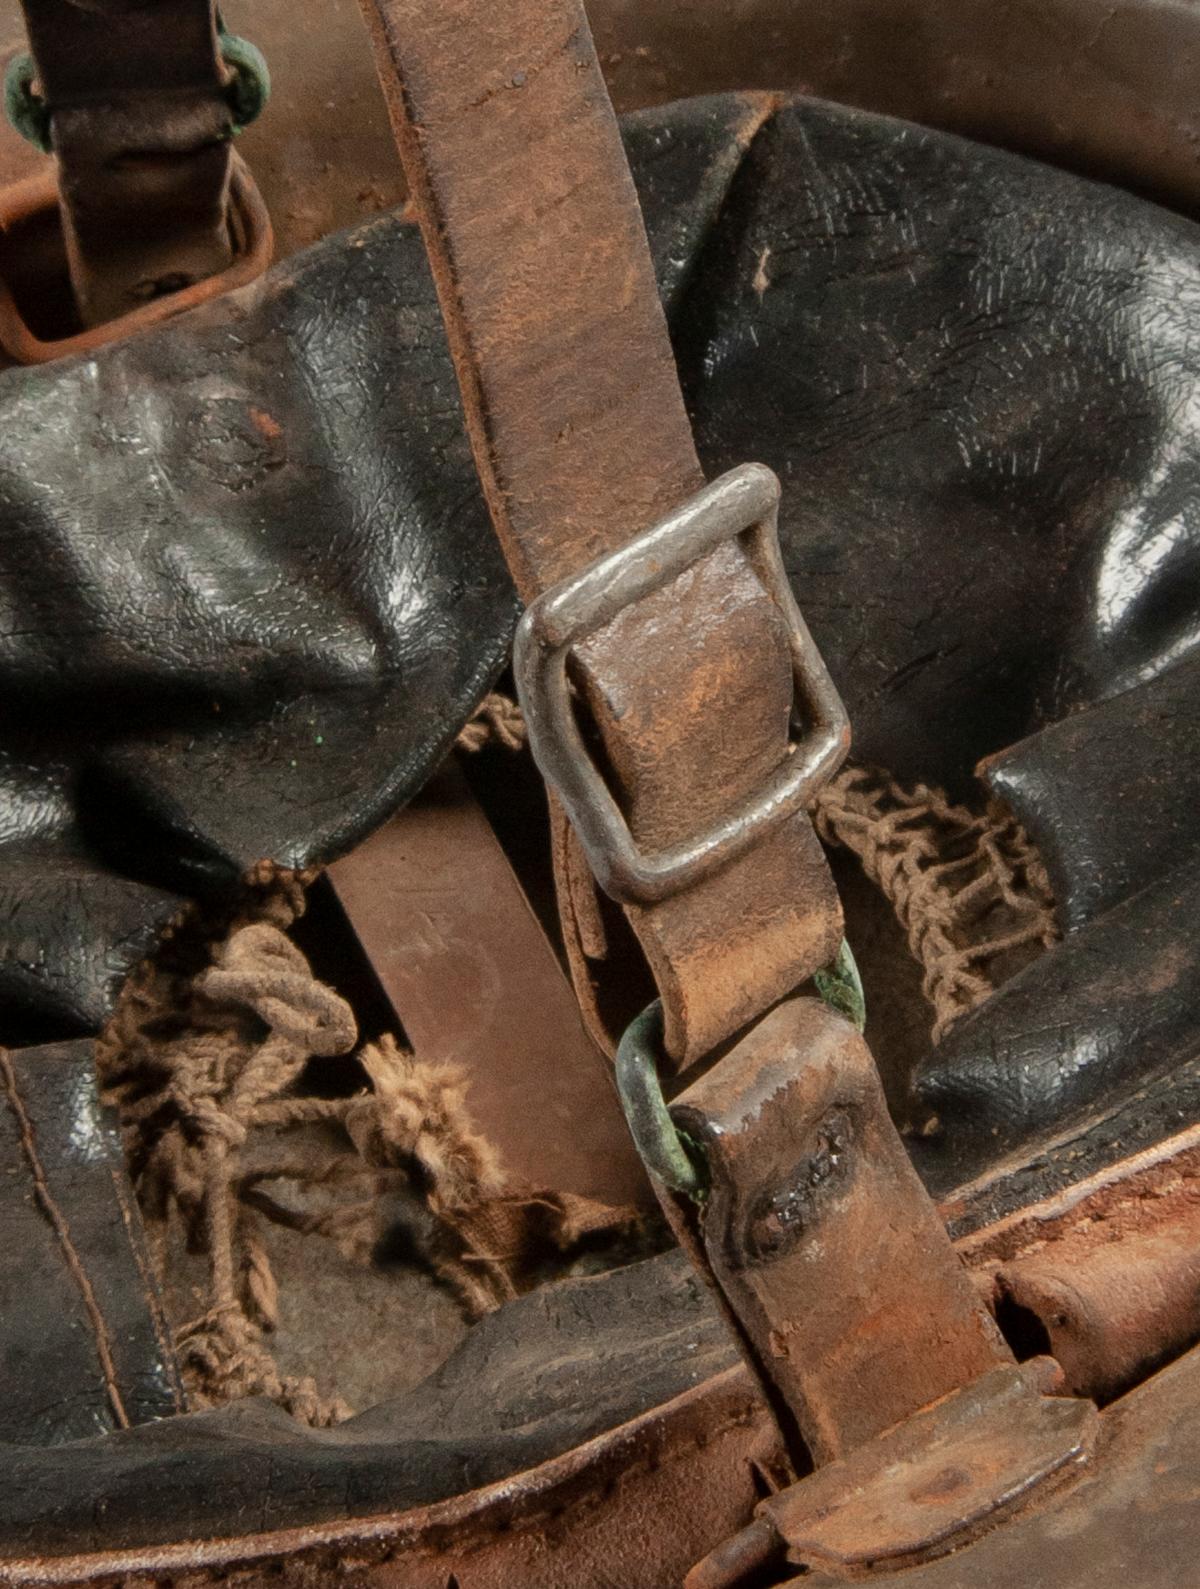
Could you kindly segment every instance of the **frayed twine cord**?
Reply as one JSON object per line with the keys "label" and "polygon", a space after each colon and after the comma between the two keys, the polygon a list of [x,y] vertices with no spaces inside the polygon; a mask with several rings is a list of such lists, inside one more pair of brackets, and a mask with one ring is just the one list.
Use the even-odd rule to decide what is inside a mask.
{"label": "frayed twine cord", "polygon": [[[357,1029],[346,1001],[318,981],[285,930],[304,905],[290,876],[278,890],[263,876],[252,907],[208,950],[207,963],[183,973],[152,962],[131,980],[97,1051],[106,1096],[121,1111],[152,1254],[164,1272],[171,1219],[179,1218],[190,1249],[206,1253],[210,1280],[207,1310],[176,1334],[181,1367],[193,1406],[209,1406],[250,1395],[264,1395],[307,1423],[327,1427],[350,1414],[345,1402],[322,1396],[312,1378],[282,1375],[265,1340],[278,1324],[280,1296],[262,1231],[271,1222],[332,1240],[347,1257],[369,1262],[378,1234],[381,1193],[399,1179],[418,1193],[432,1219],[426,1258],[472,1319],[526,1290],[547,1253],[566,1255],[591,1237],[634,1233],[639,1215],[565,1194],[515,1191],[495,1150],[470,1119],[466,1075],[456,1067],[419,1062],[389,1035],[352,1057]],[[245,1154],[252,1135],[331,1125],[347,1143],[316,1164],[305,1154],[266,1169],[246,1165]],[[359,1066],[371,1086],[349,1097],[317,1099],[295,1091],[304,1067],[312,1056],[339,1057]],[[318,1212],[296,1212],[272,1194],[268,1185],[281,1180],[340,1191],[346,1196]]]}
{"label": "frayed twine cord", "polygon": [[526,743],[527,733],[522,711],[517,702],[502,694],[494,692],[487,695],[469,722],[463,727],[456,741],[457,748],[472,753],[480,751],[488,744],[496,743],[511,751],[520,750]]}
{"label": "frayed twine cord", "polygon": [[949,802],[942,792],[919,784],[907,790],[883,771],[847,767],[822,791],[813,814],[818,832],[827,843],[851,850],[887,899],[923,972],[923,991],[934,1012],[933,1041],[938,1042],[956,1022],[991,996],[999,982],[997,961],[1023,951],[1029,958],[1060,939],[1051,887],[1039,855],[1016,819],[996,805],[981,815]]}

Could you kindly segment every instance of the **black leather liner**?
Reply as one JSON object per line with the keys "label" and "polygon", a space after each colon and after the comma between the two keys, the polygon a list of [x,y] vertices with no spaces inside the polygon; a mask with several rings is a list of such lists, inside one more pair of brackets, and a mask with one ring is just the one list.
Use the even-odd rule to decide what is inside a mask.
{"label": "black leather liner", "polygon": [[923,1150],[921,1141],[911,1145],[927,1187],[938,1197],[952,1237],[959,1238],[1059,1193],[1146,1150],[1157,1147],[1200,1120],[1200,1053],[1130,1089],[1122,1089],[1055,1133],[997,1158],[995,1149],[976,1155],[983,1169],[978,1179],[964,1185],[960,1178],[966,1165]]}
{"label": "black leather liner", "polygon": [[1061,945],[1002,987],[986,1006],[950,1033],[918,1079],[918,1096],[946,1122],[943,1139],[916,1149],[918,1163],[939,1190],[985,1168],[998,1155],[1069,1122],[1086,1120],[1094,1110],[1111,1111],[1129,1090],[1200,1055],[1200,863],[1170,874],[1067,937]]}
{"label": "black leather liner", "polygon": [[0,1443],[53,1446],[176,1413],[182,1405],[172,1357],[148,1275],[139,1215],[127,1180],[120,1137],[99,1103],[90,1043],[82,1042],[0,1056]]}
{"label": "black leather liner", "polygon": [[989,787],[1012,806],[1038,842],[1053,884],[1067,938],[1063,945],[1008,984],[977,1014],[951,1033],[918,1082],[919,1097],[950,1123],[946,1142],[913,1144],[929,1183],[940,1189],[987,1165],[997,1154],[1071,1121],[1086,1129],[1090,1111],[1119,1112],[1136,1105],[1150,1082],[1152,1095],[1174,1097],[1169,1117],[1179,1124],[1200,1117],[1185,1080],[1200,1050],[1200,659],[1191,656],[1132,690],[1107,698],[1000,754],[983,769]]}
{"label": "black leather liner", "polygon": [[[626,128],[702,454],[710,471],[761,457],[784,478],[784,554],[799,598],[853,713],[859,759],[969,794],[977,759],[994,755],[993,785],[1020,807],[1063,887],[1069,935],[928,1057],[919,1086],[942,1114],[943,1138],[919,1149],[930,1181],[950,1187],[1012,1142],[1010,1184],[1034,1192],[1068,1173],[1072,1143],[1085,1170],[1195,1118],[1196,879],[1187,847],[1198,738],[1189,684],[1200,604],[1195,424],[1200,234],[1193,224],[1124,194],[940,134],[811,102],[780,109],[743,159],[730,138],[736,108],[723,98],[632,118]],[[294,863],[336,854],[418,783],[502,662],[515,610],[476,493],[419,243],[413,230],[391,217],[317,247],[247,295],[82,365],[0,377],[0,497],[9,549],[0,572],[8,798],[0,807],[8,854],[0,1003],[11,1019],[86,1025],[182,889],[218,887],[262,853]],[[328,1517],[432,1498],[521,1467],[661,1398],[730,1351],[656,1264],[535,1297],[487,1322],[431,1386],[329,1434],[306,1434],[259,1406],[155,1425],[86,1445],[4,1452],[0,1539],[29,1550],[174,1537]],[[565,1363],[551,1391],[503,1388],[509,1330]],[[1139,736],[1153,740],[1154,790],[1146,792]],[[97,1495],[114,1497],[102,1531],[94,1522]],[[531,1370],[513,1343],[514,1386]],[[637,1347],[610,1346],[630,1321]],[[549,1346],[535,1318],[565,1332]]]}
{"label": "black leather liner", "polygon": [[[1200,656],[1193,655],[1143,684],[1084,709],[1026,741],[999,753],[983,770],[988,785],[1038,837],[1064,927],[1075,931],[1143,888],[1200,858]],[[1192,592],[1200,608],[1199,580]]]}
{"label": "black leather liner", "polygon": [[830,107],[798,103],[764,128],[740,171],[676,322],[676,340],[703,458],[712,473],[752,456],[770,464],[784,480],[782,535],[794,589],[852,713],[856,759],[966,792],[977,761],[1085,705],[1140,683],[1178,662],[1200,640],[1200,439],[1188,404],[1200,364],[1200,233],[1194,224],[1097,184],[937,133]]}
{"label": "black leather liner", "polygon": [[506,1306],[481,1322],[435,1375],[400,1402],[382,1405],[329,1431],[309,1430],[269,1403],[257,1400],[138,1428],[104,1440],[44,1448],[0,1449],[6,1483],[0,1487],[0,1557],[132,1546],[185,1537],[200,1538],[389,1512],[462,1493],[552,1458],[736,1364],[738,1352],[714,1304],[682,1255],[674,1253],[610,1275],[564,1282]]}
{"label": "black leather liner", "polygon": [[436,304],[415,231],[391,216],[273,271],[268,281],[173,325],[78,362],[0,375],[0,1004],[6,1042],[81,1032],[103,1020],[120,979],[187,895],[222,889],[260,857],[303,866],[346,850],[417,789],[503,664],[517,607],[477,489]]}

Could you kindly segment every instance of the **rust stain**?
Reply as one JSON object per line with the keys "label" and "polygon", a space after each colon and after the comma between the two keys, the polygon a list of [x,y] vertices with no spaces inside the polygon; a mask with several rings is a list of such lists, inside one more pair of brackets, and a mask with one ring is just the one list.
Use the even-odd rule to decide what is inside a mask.
{"label": "rust stain", "polygon": [[272,443],[277,442],[281,439],[283,434],[282,427],[274,417],[265,411],[252,405],[249,409],[249,415],[252,423],[265,440]]}

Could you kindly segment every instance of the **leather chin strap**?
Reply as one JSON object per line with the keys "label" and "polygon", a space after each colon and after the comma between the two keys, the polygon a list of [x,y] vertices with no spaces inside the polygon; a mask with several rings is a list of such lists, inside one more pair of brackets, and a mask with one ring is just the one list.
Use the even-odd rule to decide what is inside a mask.
{"label": "leather chin strap", "polygon": [[[693,538],[700,475],[630,176],[587,26],[577,0],[519,0],[489,9],[472,0],[365,0],[408,180],[434,270],[478,466],[496,528],[528,609],[514,655],[536,755],[573,810],[579,842],[628,896],[634,878],[644,901],[624,907],[660,989],[669,1057],[682,1070],[746,1027],[750,1029],[676,1099],[674,1115],[705,1164],[694,1181],[667,1151],[656,1184],[679,1239],[716,1290],[796,1461],[823,1464],[823,1488],[791,1487],[781,1504],[692,1571],[694,1589],[727,1589],[784,1556],[802,1564],[821,1519],[870,1495],[867,1517],[890,1517],[891,1430],[937,1451],[942,1470],[903,1538],[869,1530],[867,1559],[915,1559],[963,1535],[963,1494],[970,1519],[1000,1515],[1012,1494],[1084,1458],[1095,1409],[1072,1403],[1065,1415],[1041,1394],[1040,1376],[1018,1369],[953,1249],[893,1127],[873,1060],[854,1028],[819,1000],[784,997],[834,957],[842,929],[833,883],[805,814],[786,817],[697,884],[652,894],[642,882],[669,849],[703,834],[785,774],[794,686],[841,733],[767,537],[723,541],[726,517],[704,519],[714,536]],[[577,718],[586,706],[602,748],[593,754],[628,822],[639,857],[580,784]],[[587,911],[570,845],[559,844],[560,892],[579,979]],[[629,1027],[617,1065],[624,1083],[661,1059],[636,1036],[655,1011]],[[774,477],[750,469],[704,496],[746,488],[758,523]],[[1016,1407],[1022,1417],[1003,1473],[991,1456]],[[576,706],[560,667],[573,646]],[[697,546],[716,547],[665,584]],[[625,1089],[635,1136],[640,1106]]]}
{"label": "leather chin strap", "polygon": [[22,0],[41,96],[50,112],[50,138],[59,163],[59,189],[69,266],[82,323],[90,327],[133,311],[154,298],[223,272],[233,262],[234,244],[229,218],[232,118],[228,97],[229,73],[219,54],[214,0],[155,0],[150,6],[121,0]]}
{"label": "leather chin strap", "polygon": [[[527,602],[638,537],[702,484],[634,188],[584,13],[577,0],[523,0],[493,8],[469,0],[364,0],[401,156],[435,276],[478,468],[494,523],[521,595]],[[622,613],[575,648],[573,678],[602,748],[596,754],[639,847],[656,852],[692,839],[756,793],[788,757],[794,678],[783,616],[741,548],[731,540]],[[698,1061],[834,958],[842,932],[837,894],[810,822],[801,812],[707,878],[656,903],[629,903],[624,909],[663,999],[666,1050],[680,1070]],[[622,959],[558,811],[557,874],[566,935],[580,999],[595,1023],[601,1006],[616,1004],[616,1028],[648,997]],[[627,990],[610,1002],[604,973]]]}

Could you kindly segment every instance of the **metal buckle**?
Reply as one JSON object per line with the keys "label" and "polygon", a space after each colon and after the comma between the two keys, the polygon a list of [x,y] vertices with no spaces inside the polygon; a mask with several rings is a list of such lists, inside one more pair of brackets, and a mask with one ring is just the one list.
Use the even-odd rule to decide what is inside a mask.
{"label": "metal buckle", "polygon": [[[544,593],[528,607],[518,627],[514,652],[515,678],[535,761],[566,809],[600,886],[616,900],[654,903],[690,887],[739,856],[764,835],[806,805],[842,762],[849,747],[849,722],[842,702],[793,598],[782,563],[776,526],[781,485],[772,471],[762,464],[745,464],[708,485],[635,540]],[[719,545],[736,538],[786,621],[797,695],[807,714],[806,730],[762,789],[699,837],[649,855],[638,846],[621,811],[588,752],[574,717],[565,667],[570,650],[639,600],[664,587]]]}

